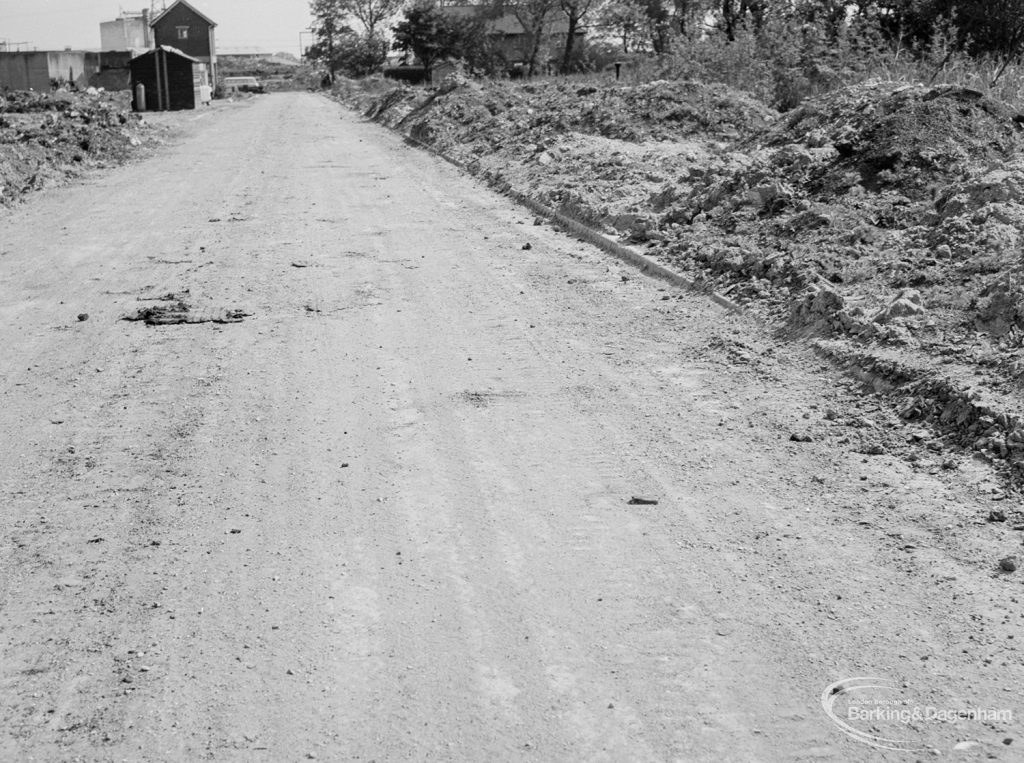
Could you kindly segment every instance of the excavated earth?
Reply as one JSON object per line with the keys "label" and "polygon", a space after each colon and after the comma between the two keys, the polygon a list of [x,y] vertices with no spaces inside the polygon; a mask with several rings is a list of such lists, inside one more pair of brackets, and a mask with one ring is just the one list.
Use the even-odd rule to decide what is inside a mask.
{"label": "excavated earth", "polygon": [[817,97],[782,115],[746,95],[722,85],[661,81],[629,86],[606,81],[483,82],[452,75],[435,90],[389,85],[377,80],[341,83],[337,98],[500,186],[541,201],[593,228],[644,248],[647,254],[735,302],[776,328],[780,337],[805,339],[884,395],[903,419],[929,421],[943,434],[929,445],[937,452],[973,451],[990,460],[1015,485],[1024,475],[1024,433],[1020,392],[1024,358],[1024,154],[1024,115],[973,90],[875,81]]}
{"label": "excavated earth", "polygon": [[74,93],[61,91],[46,94],[27,91],[12,91],[0,96],[0,204],[9,206],[33,191],[60,184],[89,170],[121,163],[148,139],[146,125],[139,116],[131,112],[130,96],[127,91],[112,93],[93,91]]}

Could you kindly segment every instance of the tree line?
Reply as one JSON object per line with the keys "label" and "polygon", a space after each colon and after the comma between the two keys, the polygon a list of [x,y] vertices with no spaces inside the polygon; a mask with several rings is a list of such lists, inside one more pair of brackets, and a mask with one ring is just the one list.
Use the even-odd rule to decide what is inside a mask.
{"label": "tree line", "polygon": [[[1024,0],[483,0],[459,5],[445,0],[311,0],[315,43],[307,50],[307,56],[334,72],[357,76],[379,70],[390,50],[403,51],[427,67],[445,58],[461,59],[471,70],[492,74],[506,72],[510,63],[489,30],[493,20],[512,13],[524,30],[525,48],[522,63],[530,75],[551,60],[541,61],[542,47],[556,28],[560,39],[553,60],[564,74],[588,66],[582,47],[600,45],[608,55],[666,55],[696,41],[718,40],[725,46],[742,34],[768,34],[782,26],[833,40],[854,28],[868,30],[884,43],[911,52],[925,48],[940,34],[951,53],[999,57],[1006,65],[1024,51]],[[587,43],[581,43],[579,31],[587,29]]]}

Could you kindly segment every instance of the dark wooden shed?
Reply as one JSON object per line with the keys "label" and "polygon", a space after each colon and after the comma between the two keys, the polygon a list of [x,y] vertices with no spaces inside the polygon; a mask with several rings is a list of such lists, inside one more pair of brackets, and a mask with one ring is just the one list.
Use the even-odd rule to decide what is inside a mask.
{"label": "dark wooden shed", "polygon": [[[131,60],[130,67],[134,110],[172,110],[193,109],[210,100],[210,88],[206,64],[169,46],[163,45]],[[144,88],[144,104],[140,99],[139,84]]]}

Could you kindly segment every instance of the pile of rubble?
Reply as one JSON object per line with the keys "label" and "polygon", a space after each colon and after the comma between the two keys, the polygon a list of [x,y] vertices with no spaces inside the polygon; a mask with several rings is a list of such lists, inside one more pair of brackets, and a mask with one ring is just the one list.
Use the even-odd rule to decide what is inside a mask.
{"label": "pile of rubble", "polygon": [[[948,329],[963,323],[963,311],[993,288],[992,274],[1004,275],[1014,264],[1014,253],[1023,231],[1021,165],[1012,159],[1024,142],[1023,118],[1004,105],[962,88],[913,86],[877,83],[841,91],[801,106],[773,128],[746,138],[736,151],[719,158],[696,177],[662,189],[662,225],[682,224],[686,231],[671,254],[718,274],[763,279],[757,264],[781,256],[788,267],[775,267],[769,284],[754,285],[754,297],[773,285],[791,289],[822,281],[856,300],[907,300],[903,290],[913,289],[918,303],[932,306],[936,325]],[[875,309],[877,318],[865,323],[848,314],[833,321],[833,328],[910,342],[907,331],[877,331],[893,318],[920,317],[924,310],[879,312],[886,305],[868,304],[864,311]],[[715,236],[719,243],[709,250],[702,239]],[[796,314],[807,315],[803,302]]]}
{"label": "pile of rubble", "polygon": [[129,93],[113,93],[91,90],[84,93],[57,92],[50,94],[16,91],[0,95],[0,204],[9,205],[33,190],[56,184],[79,174],[85,169],[123,161],[133,147],[140,144],[140,119],[130,111]]}

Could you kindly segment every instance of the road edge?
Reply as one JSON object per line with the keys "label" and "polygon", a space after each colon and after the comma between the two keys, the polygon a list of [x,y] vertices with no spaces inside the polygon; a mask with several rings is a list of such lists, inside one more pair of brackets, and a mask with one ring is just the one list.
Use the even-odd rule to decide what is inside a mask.
{"label": "road edge", "polygon": [[464,162],[410,136],[402,135],[406,143],[443,160],[472,177],[483,180],[491,189],[508,197],[570,234],[635,267],[643,274],[705,296],[720,306],[732,312],[742,314],[744,309],[732,300],[712,290],[702,287],[694,280],[662,264],[633,248],[627,246],[581,221],[554,209],[539,200],[513,188],[511,184],[475,170]]}

